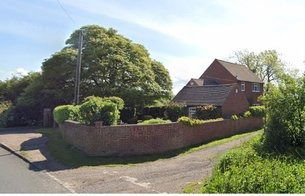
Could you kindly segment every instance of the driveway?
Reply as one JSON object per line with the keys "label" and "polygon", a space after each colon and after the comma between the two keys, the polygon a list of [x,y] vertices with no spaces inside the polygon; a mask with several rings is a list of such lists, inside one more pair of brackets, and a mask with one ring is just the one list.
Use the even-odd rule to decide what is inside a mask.
{"label": "driveway", "polygon": [[[0,134],[0,142],[3,141],[13,146],[18,146],[18,144],[12,144],[16,141],[23,142],[36,137],[40,142],[33,144],[39,146],[39,150],[33,146],[33,151],[27,151],[27,155],[32,155],[33,162],[40,163],[40,167],[44,170],[49,171],[48,173],[59,181],[71,190],[80,193],[181,193],[184,187],[191,182],[197,182],[210,176],[213,167],[219,156],[234,147],[238,146],[258,133],[254,133],[227,143],[211,147],[195,152],[171,158],[165,159],[128,166],[106,167],[108,166],[87,167],[83,167],[71,169],[62,166],[50,157],[42,157],[48,153],[39,153],[41,150],[45,151],[45,147],[47,140],[38,133],[32,131],[11,133]],[[40,157],[38,162],[35,157]]]}
{"label": "driveway", "polygon": [[153,162],[143,163],[131,166],[115,167],[106,167],[102,166],[98,167],[84,167],[76,169],[52,172],[55,176],[65,182],[69,182],[71,188],[77,192],[110,193],[181,193],[186,185],[191,182],[197,182],[208,177],[211,173],[213,166],[217,160],[217,157],[230,149],[239,145],[254,136],[250,135],[233,141],[228,143],[204,149],[203,150],[172,158],[159,160]]}

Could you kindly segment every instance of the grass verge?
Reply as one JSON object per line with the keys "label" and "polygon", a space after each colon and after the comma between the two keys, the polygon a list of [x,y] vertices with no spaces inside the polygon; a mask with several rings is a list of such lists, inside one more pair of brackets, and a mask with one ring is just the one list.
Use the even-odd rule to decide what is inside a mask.
{"label": "grass verge", "polygon": [[294,149],[281,154],[273,151],[269,151],[263,144],[262,140],[262,136],[256,136],[241,146],[231,150],[220,158],[219,162],[214,169],[212,176],[208,179],[200,184],[191,184],[184,189],[184,193],[305,193],[305,152],[304,148]]}
{"label": "grass verge", "polygon": [[88,156],[63,140],[59,131],[55,129],[43,129],[38,131],[49,138],[48,149],[52,156],[57,160],[65,165],[73,168],[85,166],[95,166],[104,165],[110,166],[131,165],[139,163],[154,161],[161,159],[169,158],[180,155],[183,155],[210,147],[226,143],[249,135],[262,133],[258,131],[242,134],[241,134],[204,144],[193,146],[164,153],[149,155],[134,156],[124,157],[94,157]]}

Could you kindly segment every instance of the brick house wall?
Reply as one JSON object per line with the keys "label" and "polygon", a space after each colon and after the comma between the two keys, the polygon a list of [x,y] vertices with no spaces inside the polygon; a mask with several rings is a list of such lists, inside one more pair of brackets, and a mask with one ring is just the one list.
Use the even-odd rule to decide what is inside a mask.
{"label": "brick house wall", "polygon": [[[252,92],[252,90],[253,82],[240,81],[238,82],[239,90],[243,93],[244,93],[250,105],[259,104],[258,99],[259,96],[263,95],[263,86],[264,88],[263,84],[259,83],[258,83],[260,86],[260,92]],[[245,91],[241,91],[241,83],[245,83]]]}
{"label": "brick house wall", "polygon": [[216,84],[212,81],[215,81],[220,84],[226,84],[237,83],[237,79],[228,72],[219,62],[214,60],[213,62],[206,70],[201,76],[200,79],[204,79],[204,84],[207,85],[212,84]]}
{"label": "brick house wall", "polygon": [[239,114],[244,112],[248,110],[249,106],[249,103],[245,95],[245,93],[240,91],[240,86],[235,85],[237,86],[233,89],[232,90],[229,95],[222,107],[222,114],[224,118],[230,118],[232,114]]}
{"label": "brick house wall", "polygon": [[115,156],[138,155],[160,153],[178,149],[197,144],[205,143],[216,139],[230,136],[239,133],[251,131],[262,127],[264,121],[260,118],[243,118],[238,120],[225,120],[216,122],[212,122],[194,126],[187,126],[180,123],[173,123],[153,125],[131,125],[109,126],[87,126],[71,121],[67,121],[59,126],[65,140],[90,156]]}

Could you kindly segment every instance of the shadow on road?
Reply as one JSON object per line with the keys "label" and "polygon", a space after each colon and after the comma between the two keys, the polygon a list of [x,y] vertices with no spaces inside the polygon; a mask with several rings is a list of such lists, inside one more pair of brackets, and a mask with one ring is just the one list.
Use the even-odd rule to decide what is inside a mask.
{"label": "shadow on road", "polygon": [[[57,161],[52,157],[48,151],[47,144],[49,139],[45,136],[41,136],[41,137],[29,139],[30,140],[24,141],[21,145],[21,151],[23,151],[26,153],[32,151],[32,155],[31,155],[34,160],[36,155],[38,158],[43,156],[46,160],[32,161],[31,162],[32,164],[29,169],[36,171],[46,170],[47,171],[56,171],[60,170],[69,169],[69,167],[65,166]],[[31,131],[31,133],[37,133],[37,129]],[[29,133],[29,132],[30,131],[26,132]]]}

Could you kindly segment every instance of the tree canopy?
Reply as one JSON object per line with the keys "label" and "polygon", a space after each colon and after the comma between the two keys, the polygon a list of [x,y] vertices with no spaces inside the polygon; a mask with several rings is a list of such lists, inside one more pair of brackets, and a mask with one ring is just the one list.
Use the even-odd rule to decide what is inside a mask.
{"label": "tree canopy", "polygon": [[282,75],[283,74],[285,69],[285,65],[281,59],[280,56],[276,50],[266,50],[259,53],[250,52],[246,50],[242,50],[244,51],[239,51],[235,52],[233,58],[239,63],[245,65],[252,71],[258,75],[267,85],[267,88],[269,83],[276,82],[280,80]]}
{"label": "tree canopy", "polygon": [[60,104],[67,104],[73,102],[74,82],[76,58],[79,32],[82,31],[84,35],[84,41],[82,51],[81,84],[81,98],[93,95],[102,97],[109,96],[117,96],[122,98],[128,107],[142,106],[152,104],[155,100],[164,99],[170,99],[172,95],[172,83],[168,71],[161,63],[151,59],[149,53],[142,45],[134,43],[130,40],[117,33],[114,29],[108,29],[95,25],[85,26],[75,31],[66,42],[66,47],[53,55],[43,63],[42,70],[42,77],[46,93],[54,99],[53,103]]}

